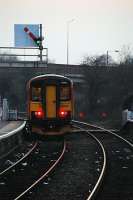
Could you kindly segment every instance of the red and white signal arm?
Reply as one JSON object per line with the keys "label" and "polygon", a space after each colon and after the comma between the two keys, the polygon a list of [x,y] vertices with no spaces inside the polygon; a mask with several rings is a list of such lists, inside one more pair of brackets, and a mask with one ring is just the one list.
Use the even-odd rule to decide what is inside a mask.
{"label": "red and white signal arm", "polygon": [[14,27],[14,46],[17,47],[37,47],[36,43],[35,43],[34,39],[39,38],[40,26],[39,24],[15,24]]}

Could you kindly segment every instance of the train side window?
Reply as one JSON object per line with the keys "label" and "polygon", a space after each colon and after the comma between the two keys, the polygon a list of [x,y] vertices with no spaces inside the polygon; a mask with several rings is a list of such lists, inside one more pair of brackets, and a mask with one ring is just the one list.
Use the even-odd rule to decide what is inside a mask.
{"label": "train side window", "polygon": [[31,100],[34,101],[41,101],[41,88],[37,87],[32,87],[31,94]]}
{"label": "train side window", "polygon": [[70,98],[70,88],[67,84],[67,86],[62,85],[60,88],[60,100],[69,100]]}

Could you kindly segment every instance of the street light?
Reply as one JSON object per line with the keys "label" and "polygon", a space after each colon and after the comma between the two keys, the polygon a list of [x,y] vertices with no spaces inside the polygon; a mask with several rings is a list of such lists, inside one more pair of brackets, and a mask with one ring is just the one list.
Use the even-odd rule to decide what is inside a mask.
{"label": "street light", "polygon": [[70,22],[71,24],[74,20],[75,22],[75,19],[70,19],[72,20],[67,21],[67,66],[69,63],[69,28]]}
{"label": "street light", "polygon": [[109,54],[109,52],[114,52],[119,53],[119,50],[109,51],[107,49],[107,66],[108,66]]}

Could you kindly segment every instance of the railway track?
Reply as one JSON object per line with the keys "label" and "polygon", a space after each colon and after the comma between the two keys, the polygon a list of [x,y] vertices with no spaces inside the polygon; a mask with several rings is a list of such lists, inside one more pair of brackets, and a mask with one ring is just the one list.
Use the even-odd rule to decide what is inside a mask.
{"label": "railway track", "polygon": [[87,130],[83,128],[79,127],[81,126],[75,125],[73,126],[75,127],[81,130],[81,131],[85,131],[87,135],[88,135],[95,139],[100,146],[102,150],[103,154],[103,162],[102,169],[99,174],[99,176],[95,184],[94,185],[93,189],[90,191],[89,197],[87,197],[87,200],[90,200],[94,198],[95,197],[98,190],[102,183],[106,170],[107,157],[106,152],[104,147],[100,141],[96,136],[92,134]]}
{"label": "railway track", "polygon": [[[110,200],[115,199],[127,199],[129,200],[133,198],[132,186],[133,182],[132,172],[133,160],[133,144],[122,137],[113,132],[97,126],[76,121],[72,121],[76,129],[75,133],[72,133],[65,136],[65,142],[63,147],[59,141],[47,141],[39,142],[39,145],[31,159],[28,159],[30,163],[25,166],[19,165],[12,168],[10,172],[5,172],[3,177],[1,173],[0,182],[5,184],[0,184],[0,196],[4,198],[1,200],[20,199],[43,200],[45,195],[45,200],[49,199],[66,200],[66,199],[73,200],[90,200],[94,199],[99,200],[106,199]],[[56,164],[62,160],[61,167],[55,169]],[[58,149],[59,145],[64,150],[62,151]],[[15,191],[13,189],[12,184],[14,185]],[[49,172],[53,171],[52,174]]]}
{"label": "railway track", "polygon": [[[8,155],[6,158],[3,159],[6,160],[7,160],[4,164],[3,165],[1,168],[0,172],[0,176],[4,175],[6,173],[14,168],[15,168],[15,166],[19,164],[19,163],[24,161],[29,155],[30,157],[30,155],[34,150],[36,147],[38,143],[36,141],[34,144],[30,143],[32,144],[28,144],[28,148],[25,144],[23,148],[25,147],[27,150],[27,152],[25,153],[21,153],[23,152],[19,153],[17,152],[17,154],[15,153],[16,151],[13,153],[12,152],[13,156]],[[7,161],[8,161],[8,163],[11,165],[7,167],[6,166],[6,165]],[[13,158],[15,157],[15,160],[17,156],[17,161],[14,162]],[[8,160],[6,159],[9,159],[9,157],[12,157],[12,160]],[[19,151],[20,146],[17,150],[18,151]],[[29,147],[29,151],[28,149]],[[23,150],[24,152],[24,149]]]}
{"label": "railway track", "polygon": [[[106,199],[110,200],[115,199],[119,200],[124,199],[129,199],[127,200],[133,199],[133,194],[132,190],[133,178],[132,172],[133,162],[133,144],[128,140],[113,132],[97,126],[92,126],[89,124],[78,122],[73,122],[87,128],[88,125],[88,129],[93,128],[93,130],[91,129],[92,134],[101,141],[103,145],[106,150],[108,156],[107,159],[107,166],[105,179],[103,180],[103,184],[99,192],[96,192],[96,197],[95,199],[105,200]],[[88,199],[91,199],[89,195]],[[102,130],[102,132],[100,131],[98,130]]]}
{"label": "railway track", "polygon": [[89,194],[94,197],[95,190],[98,188],[94,185],[99,185],[101,181],[101,178],[104,174],[106,163],[106,156],[102,146],[96,138],[86,132],[86,130],[80,130],[80,132],[76,132],[65,136],[66,142],[66,151],[60,168],[59,168],[49,177],[50,179],[49,183],[45,185],[40,185],[38,192],[37,192],[31,196],[31,199],[42,200],[45,195],[45,200],[50,199],[55,199],[62,200],[67,199],[71,200],[76,199],[87,199]]}
{"label": "railway track", "polygon": [[56,142],[56,144],[52,144],[51,148],[49,148],[50,145],[52,141],[46,141],[45,143],[40,141],[38,145],[38,147],[36,143],[35,148],[36,148],[33,153],[32,151],[32,157],[30,153],[27,156],[25,161],[22,160],[22,159],[7,169],[1,172],[0,177],[0,194],[1,200],[12,200],[23,199],[28,199],[30,195],[32,192],[33,188],[37,187],[40,182],[45,178],[47,177],[47,176],[60,161],[65,151],[65,143],[64,141],[64,145],[60,142]]}

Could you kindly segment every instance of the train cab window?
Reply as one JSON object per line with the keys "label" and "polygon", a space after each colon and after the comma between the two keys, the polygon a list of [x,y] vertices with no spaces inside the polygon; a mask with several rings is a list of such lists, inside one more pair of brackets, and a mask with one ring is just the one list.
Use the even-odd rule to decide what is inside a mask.
{"label": "train cab window", "polygon": [[67,85],[62,85],[60,88],[60,100],[69,100],[70,98],[70,87]]}
{"label": "train cab window", "polygon": [[32,87],[31,94],[31,100],[34,101],[41,101],[41,88],[37,87]]}

